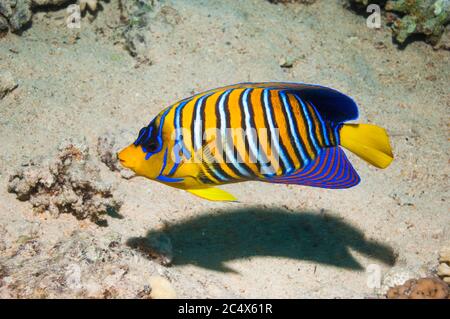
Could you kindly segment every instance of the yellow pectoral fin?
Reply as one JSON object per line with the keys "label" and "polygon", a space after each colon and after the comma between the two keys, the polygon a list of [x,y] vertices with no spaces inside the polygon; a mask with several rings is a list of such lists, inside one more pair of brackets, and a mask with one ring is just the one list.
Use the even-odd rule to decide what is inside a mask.
{"label": "yellow pectoral fin", "polygon": [[199,197],[212,201],[236,201],[237,199],[231,194],[225,191],[218,188],[212,187],[207,187],[209,188],[189,189],[184,189],[187,191]]}

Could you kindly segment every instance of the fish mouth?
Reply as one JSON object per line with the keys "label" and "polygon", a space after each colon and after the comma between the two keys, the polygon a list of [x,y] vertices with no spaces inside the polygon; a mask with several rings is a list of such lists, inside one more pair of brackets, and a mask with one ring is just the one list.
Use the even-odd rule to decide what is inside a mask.
{"label": "fish mouth", "polygon": [[132,168],[130,164],[131,163],[129,163],[124,159],[120,157],[120,153],[118,153],[117,156],[118,159],[120,164],[124,167],[126,168],[130,168],[130,169]]}
{"label": "fish mouth", "polygon": [[127,162],[126,157],[126,149],[124,149],[116,154],[118,160],[123,167],[131,169],[132,167],[132,166],[129,160]]}

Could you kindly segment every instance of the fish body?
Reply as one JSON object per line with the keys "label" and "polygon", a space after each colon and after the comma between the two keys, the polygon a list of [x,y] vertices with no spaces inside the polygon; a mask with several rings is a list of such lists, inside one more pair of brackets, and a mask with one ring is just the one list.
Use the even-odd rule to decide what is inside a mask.
{"label": "fish body", "polygon": [[145,127],[141,129],[135,142],[120,152],[118,156],[124,166],[134,170],[137,174],[170,186],[186,190],[200,197],[212,200],[235,200],[234,196],[213,186],[248,181],[259,181],[275,183],[296,184],[327,188],[349,188],[359,183],[360,178],[349,162],[340,146],[346,147],[373,165],[384,168],[392,161],[393,157],[386,132],[378,126],[361,124],[343,124],[358,117],[357,105],[351,98],[333,89],[316,85],[299,83],[272,82],[268,83],[243,83],[207,91],[182,100],[163,110]]}

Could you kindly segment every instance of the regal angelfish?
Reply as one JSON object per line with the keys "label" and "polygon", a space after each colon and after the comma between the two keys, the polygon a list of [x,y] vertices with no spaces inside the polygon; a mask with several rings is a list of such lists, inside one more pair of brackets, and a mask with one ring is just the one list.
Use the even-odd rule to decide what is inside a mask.
{"label": "regal angelfish", "polygon": [[360,179],[341,147],[342,146],[378,168],[386,168],[393,159],[388,136],[384,129],[371,124],[344,124],[358,117],[357,104],[348,96],[334,89],[316,85],[299,83],[241,83],[204,92],[178,102],[160,112],[147,127],[142,128],[135,142],[121,151],[118,156],[122,165],[133,170],[136,174],[189,192],[205,199],[219,201],[233,201],[236,197],[214,186],[247,181],[259,181],[273,183],[294,184],[337,189],[347,188],[357,185]]}

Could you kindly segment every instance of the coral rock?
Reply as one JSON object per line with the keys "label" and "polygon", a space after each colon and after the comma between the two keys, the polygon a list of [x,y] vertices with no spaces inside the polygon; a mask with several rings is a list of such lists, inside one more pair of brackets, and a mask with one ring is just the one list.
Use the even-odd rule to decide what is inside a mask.
{"label": "coral rock", "polygon": [[441,276],[450,277],[450,266],[445,263],[441,263],[438,268],[438,275]]}
{"label": "coral rock", "polygon": [[444,299],[448,298],[449,293],[449,289],[447,284],[441,280],[436,278],[422,278],[420,279],[411,279],[407,281],[402,285],[400,285],[390,288],[386,295],[390,299]]}
{"label": "coral rock", "polygon": [[444,281],[449,284],[450,284],[450,245],[449,247],[445,247],[440,251],[439,260],[442,263],[438,266],[437,273],[442,279]]}
{"label": "coral rock", "polygon": [[121,18],[128,23],[123,33],[126,47],[130,54],[141,60],[150,61],[151,52],[153,47],[158,41],[159,38],[167,36],[181,20],[181,18],[177,10],[172,7],[165,5],[161,5],[160,1],[149,0],[133,1],[121,0]]}
{"label": "coral rock", "polygon": [[285,4],[290,3],[294,3],[311,4],[313,3],[317,0],[269,0],[269,2],[276,4],[280,3]]}
{"label": "coral rock", "polygon": [[439,259],[442,262],[450,263],[450,246],[449,246],[441,249]]}
{"label": "coral rock", "polygon": [[[112,249],[108,247],[110,239],[103,236],[99,236],[98,232],[84,231],[77,230],[71,233],[61,233],[58,239],[49,246],[49,241],[41,241],[40,237],[34,239],[18,237],[15,244],[1,253],[0,260],[0,298],[36,298],[40,297],[53,298],[134,298],[145,288],[144,295],[140,296],[150,298],[151,290],[148,279],[158,274],[159,266],[141,257],[125,245],[120,245]],[[162,293],[156,281],[155,285],[155,293]],[[2,229],[0,225],[0,238],[4,238]]]}
{"label": "coral rock", "polygon": [[8,0],[0,0],[0,14],[7,18],[9,18],[11,17],[13,13],[13,9],[11,7],[11,2]]}
{"label": "coral rock", "polygon": [[384,276],[382,285],[380,291],[381,295],[386,295],[389,290],[394,287],[403,285],[408,279],[412,278],[416,278],[422,276],[418,272],[410,269],[406,269],[399,267],[394,267]]}
{"label": "coral rock", "polygon": [[121,166],[119,162],[117,156],[117,152],[123,147],[118,145],[115,138],[112,134],[108,133],[98,138],[97,145],[97,153],[101,161],[112,171],[119,172],[121,176],[126,179],[129,179],[135,176],[134,172]]}
{"label": "coral rock", "polygon": [[[71,0],[0,0],[0,33],[8,30],[9,29],[13,32],[19,33],[21,31],[30,23],[33,13],[33,9],[48,6],[60,6],[70,4]],[[80,7],[80,11],[83,12],[88,9],[89,11],[94,12],[98,10],[98,6],[99,0],[79,0],[78,3]]]}
{"label": "coral rock", "polygon": [[[31,20],[32,14],[31,8],[31,4],[30,0],[17,0],[14,7],[14,10],[11,10],[11,14],[8,16],[5,15],[9,20],[10,27],[13,32],[17,32],[23,29],[27,25],[28,25]],[[2,5],[2,7],[6,7],[6,5]]]}
{"label": "coral rock", "polygon": [[34,7],[45,6],[50,6],[48,5],[55,6],[59,6],[70,2],[72,0],[31,0],[32,4]]}
{"label": "coral rock", "polygon": [[102,224],[107,221],[102,217],[108,210],[118,210],[122,204],[114,199],[111,186],[100,179],[98,168],[89,161],[88,149],[86,145],[69,142],[60,148],[60,152],[55,160],[49,163],[41,163],[37,165],[31,163],[10,176],[8,191],[16,194],[19,200],[28,201],[32,204],[34,210],[39,213],[46,211],[55,216],[64,213],[69,213],[80,219],[88,218],[94,222]]}
{"label": "coral rock", "polygon": [[9,24],[7,19],[1,15],[0,16],[0,36],[7,32],[9,29]]}
{"label": "coral rock", "polygon": [[442,36],[439,41],[434,47],[436,49],[441,49],[450,50],[450,25],[447,25],[447,26]]}
{"label": "coral rock", "polygon": [[[388,0],[383,8],[388,12],[388,23],[392,25],[392,30],[394,38],[401,44],[405,43],[410,36],[417,34],[424,35],[427,42],[431,43],[436,48],[447,48],[447,42],[440,40],[445,31],[445,27],[450,23],[450,1],[446,0]],[[352,0],[348,0],[349,4],[354,4],[362,9],[366,8],[369,3],[378,3],[382,8],[384,1]]]}
{"label": "coral rock", "polygon": [[88,9],[89,11],[93,12],[97,11],[98,4],[98,0],[79,0],[80,11],[83,12]]}
{"label": "coral rock", "polygon": [[444,31],[445,27],[450,21],[450,1],[444,0],[417,0],[413,1],[407,0],[398,0],[394,1],[388,1],[385,7],[387,11],[392,11],[404,14],[402,18],[395,21],[393,25],[393,30],[394,36],[399,43],[404,43],[409,36],[415,34],[422,34],[426,36],[428,41],[434,44],[438,43]]}

